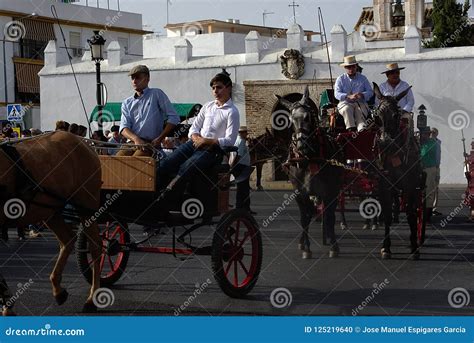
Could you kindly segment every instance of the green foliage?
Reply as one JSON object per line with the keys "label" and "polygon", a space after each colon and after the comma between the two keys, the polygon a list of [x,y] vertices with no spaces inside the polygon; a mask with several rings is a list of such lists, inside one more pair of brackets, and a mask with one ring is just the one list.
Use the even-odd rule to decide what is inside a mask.
{"label": "green foliage", "polygon": [[457,0],[433,0],[433,7],[432,19],[433,25],[433,40],[430,42],[425,42],[425,47],[432,48],[437,48],[461,46],[474,45],[472,37],[473,32],[469,24],[468,11],[470,7],[470,3],[469,0],[465,0],[464,4],[457,3]]}

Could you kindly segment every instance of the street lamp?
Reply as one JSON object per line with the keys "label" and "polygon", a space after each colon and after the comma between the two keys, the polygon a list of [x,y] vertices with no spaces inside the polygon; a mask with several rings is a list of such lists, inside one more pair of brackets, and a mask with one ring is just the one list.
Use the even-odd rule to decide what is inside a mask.
{"label": "street lamp", "polygon": [[422,104],[418,109],[419,113],[417,117],[417,128],[421,131],[427,127],[427,116],[425,115],[426,107]]}
{"label": "street lamp", "polygon": [[97,117],[98,125],[98,130],[103,131],[102,122],[102,113],[104,105],[104,101],[102,95],[102,87],[100,71],[100,64],[104,59],[103,53],[106,40],[102,36],[99,31],[93,31],[94,35],[88,41],[91,51],[91,57],[92,61],[95,61],[96,69],[96,80],[97,84],[96,89],[96,93],[98,113]]}

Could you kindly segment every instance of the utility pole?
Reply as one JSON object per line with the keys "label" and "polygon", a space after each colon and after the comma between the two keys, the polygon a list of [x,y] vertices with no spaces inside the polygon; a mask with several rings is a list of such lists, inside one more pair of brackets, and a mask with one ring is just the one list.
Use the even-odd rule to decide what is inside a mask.
{"label": "utility pole", "polygon": [[273,14],[275,13],[273,12],[267,12],[265,9],[262,14],[263,20],[263,27],[267,26],[266,25],[265,22],[266,16]]}

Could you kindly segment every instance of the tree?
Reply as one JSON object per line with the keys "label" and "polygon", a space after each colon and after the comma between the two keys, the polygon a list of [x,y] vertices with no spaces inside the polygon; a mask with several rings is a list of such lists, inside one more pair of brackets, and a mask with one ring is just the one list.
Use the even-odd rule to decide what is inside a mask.
{"label": "tree", "polygon": [[457,3],[457,0],[433,0],[433,7],[432,17],[433,27],[433,40],[425,43],[425,46],[431,48],[438,48],[473,45],[472,36],[472,31],[469,20],[468,13],[470,6],[469,0],[465,0],[463,4]]}

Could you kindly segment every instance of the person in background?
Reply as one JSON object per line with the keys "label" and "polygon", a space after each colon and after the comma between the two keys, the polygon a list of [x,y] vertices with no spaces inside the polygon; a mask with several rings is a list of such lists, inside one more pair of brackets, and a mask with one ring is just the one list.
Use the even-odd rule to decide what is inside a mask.
{"label": "person in background", "polygon": [[21,137],[24,138],[31,137],[31,131],[27,129],[25,130],[23,130],[21,134]]}
{"label": "person in background", "polygon": [[438,135],[439,133],[437,128],[433,127],[431,130],[431,138],[435,140],[436,142],[436,187],[433,204],[433,215],[436,216],[441,216],[442,214],[441,212],[437,211],[438,199],[439,188],[440,178],[440,173],[441,151],[441,140],[438,139]]}
{"label": "person in background", "polygon": [[34,128],[32,128],[30,129],[31,133],[31,136],[36,136],[42,134],[42,131],[38,129]]}
{"label": "person in background", "polygon": [[236,198],[236,208],[244,209],[248,211],[252,214],[257,214],[250,209],[250,176],[253,170],[250,163],[250,159],[249,150],[247,146],[247,140],[248,132],[246,126],[241,126],[239,129],[239,135],[235,143],[238,148],[237,155],[233,161],[231,167],[231,171],[235,178],[237,187]]}
{"label": "person in background", "polygon": [[87,133],[87,128],[85,126],[81,125],[79,125],[78,131],[78,135],[82,137],[86,137]]}
{"label": "person in background", "polygon": [[[124,141],[123,137],[121,136],[119,131],[120,127],[116,125],[113,125],[111,129],[111,136],[108,140],[109,143],[120,144],[122,144]],[[116,155],[118,150],[117,151],[117,147],[113,147],[115,148],[108,149],[108,155]]]}
{"label": "person in background", "polygon": [[73,134],[78,135],[79,130],[79,126],[75,123],[72,123],[69,127],[69,132]]}
{"label": "person in background", "polygon": [[58,131],[69,131],[69,126],[71,125],[67,122],[61,120],[56,122],[56,126],[55,130]]}
{"label": "person in background", "polygon": [[[437,171],[436,162],[436,147],[437,143],[434,139],[430,137],[430,128],[428,127],[420,130],[420,139],[421,149],[420,154],[421,158],[421,162],[423,170],[426,174],[425,193],[426,208],[425,212],[426,222],[429,223],[431,222],[432,211],[436,187],[436,175]],[[423,245],[424,238],[422,236],[421,241]]]}

